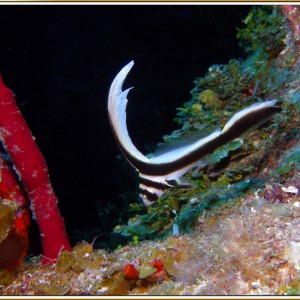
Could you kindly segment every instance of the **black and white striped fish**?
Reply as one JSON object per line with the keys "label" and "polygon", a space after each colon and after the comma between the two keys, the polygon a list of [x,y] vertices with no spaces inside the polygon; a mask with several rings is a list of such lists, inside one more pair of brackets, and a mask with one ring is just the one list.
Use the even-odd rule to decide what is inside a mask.
{"label": "black and white striped fish", "polygon": [[192,143],[176,148],[164,153],[148,158],[141,153],[134,145],[129,136],[126,123],[126,116],[127,96],[130,89],[122,91],[122,87],[124,80],[135,62],[131,61],[117,75],[111,85],[108,101],[108,111],[110,123],[112,130],[118,145],[124,156],[139,173],[140,181],[139,189],[141,197],[145,205],[149,205],[156,201],[168,188],[187,188],[192,186],[179,180],[183,175],[194,167],[201,165],[201,159],[215,150],[219,147],[239,137],[253,127],[259,125],[281,109],[276,104],[276,100],[266,101],[266,102],[254,104],[236,113],[226,124],[223,129],[218,130]]}

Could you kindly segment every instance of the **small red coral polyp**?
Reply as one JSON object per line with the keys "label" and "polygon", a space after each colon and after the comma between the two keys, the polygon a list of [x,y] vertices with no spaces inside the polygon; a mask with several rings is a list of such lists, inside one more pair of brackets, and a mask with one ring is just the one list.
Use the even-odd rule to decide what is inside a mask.
{"label": "small red coral polyp", "polygon": [[155,258],[152,262],[153,267],[157,269],[156,270],[155,272],[151,274],[146,277],[146,281],[150,283],[156,283],[161,282],[167,279],[167,274],[165,270],[164,271],[163,263],[159,258]]}
{"label": "small red coral polyp", "polygon": [[152,263],[154,268],[158,269],[156,270],[159,271],[163,269],[163,263],[159,258],[155,258]]}
{"label": "small red coral polyp", "polygon": [[123,272],[124,272],[124,274],[125,278],[130,279],[135,279],[135,280],[139,279],[139,271],[137,269],[138,265],[139,267],[139,262],[138,260],[134,260],[133,262],[126,264],[126,265]]}

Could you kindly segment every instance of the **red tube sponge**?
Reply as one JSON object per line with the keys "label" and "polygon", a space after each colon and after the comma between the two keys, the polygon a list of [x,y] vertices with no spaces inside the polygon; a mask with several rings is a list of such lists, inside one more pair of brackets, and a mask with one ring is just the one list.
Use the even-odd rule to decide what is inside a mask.
{"label": "red tube sponge", "polygon": [[43,156],[35,142],[35,140],[31,133],[25,120],[16,104],[12,91],[5,86],[0,75],[0,139],[6,151],[9,155],[13,163],[14,168],[24,185],[31,204],[32,213],[38,224],[42,241],[43,253],[43,264],[56,259],[61,251],[71,249],[66,233],[63,219],[60,214],[57,204],[57,199],[50,182],[47,166]]}

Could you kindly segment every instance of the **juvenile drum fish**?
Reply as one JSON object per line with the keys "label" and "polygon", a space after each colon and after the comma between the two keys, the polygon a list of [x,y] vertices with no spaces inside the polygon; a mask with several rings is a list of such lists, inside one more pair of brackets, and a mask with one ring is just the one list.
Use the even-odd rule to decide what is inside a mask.
{"label": "juvenile drum fish", "polygon": [[281,111],[280,107],[276,106],[276,100],[267,101],[260,103],[256,103],[238,112],[232,116],[222,129],[217,130],[205,137],[158,154],[154,154],[153,157],[149,158],[142,154],[133,144],[128,133],[126,121],[126,116],[127,96],[130,89],[122,91],[122,85],[134,63],[132,60],[120,71],[113,81],[110,88],[108,100],[108,112],[110,124],[117,143],[122,153],[129,162],[139,173],[139,179],[140,183],[139,188],[140,195],[145,205],[150,205],[160,197],[168,188],[190,188],[194,186],[181,180],[182,176],[194,167],[203,165],[203,158],[221,146],[239,137],[254,127],[256,127],[264,122],[277,112]]}

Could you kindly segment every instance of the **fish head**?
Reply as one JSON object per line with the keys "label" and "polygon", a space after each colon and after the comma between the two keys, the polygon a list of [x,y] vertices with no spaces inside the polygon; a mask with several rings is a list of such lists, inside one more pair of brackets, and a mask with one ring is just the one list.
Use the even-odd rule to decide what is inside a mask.
{"label": "fish head", "polygon": [[158,188],[153,187],[149,187],[141,183],[139,187],[139,196],[142,200],[145,206],[149,206],[153,204],[156,201],[164,194],[164,190],[162,190]]}

